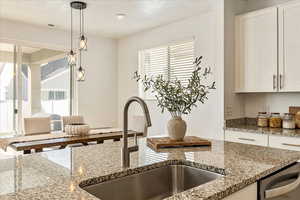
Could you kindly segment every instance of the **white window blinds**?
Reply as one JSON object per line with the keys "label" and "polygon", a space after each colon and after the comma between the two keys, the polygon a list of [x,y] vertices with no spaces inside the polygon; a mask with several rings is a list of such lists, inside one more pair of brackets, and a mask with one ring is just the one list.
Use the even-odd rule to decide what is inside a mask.
{"label": "white window blinds", "polygon": [[[195,49],[194,48],[194,43],[193,39],[188,41],[182,42],[155,48],[143,50],[139,52],[139,61],[140,71],[144,74],[150,77],[155,77],[159,75],[163,75],[167,79],[172,81],[176,79],[181,81],[182,83],[186,84],[189,77],[191,76],[194,69],[194,65],[193,64],[195,56],[194,53]],[[144,94],[144,98],[153,98],[154,96]]]}
{"label": "white window blinds", "polygon": [[141,66],[142,66],[144,70],[144,74],[145,74],[150,77],[152,76],[155,77],[159,75],[163,75],[166,79],[168,75],[168,47],[159,47],[157,48],[156,48],[145,50],[141,52]]}
{"label": "white window blinds", "polygon": [[192,41],[188,42],[172,45],[169,46],[169,79],[172,81],[176,79],[180,80],[181,82],[186,84],[188,79],[190,78],[194,69],[194,64],[193,66],[194,58],[194,43],[195,42]]}

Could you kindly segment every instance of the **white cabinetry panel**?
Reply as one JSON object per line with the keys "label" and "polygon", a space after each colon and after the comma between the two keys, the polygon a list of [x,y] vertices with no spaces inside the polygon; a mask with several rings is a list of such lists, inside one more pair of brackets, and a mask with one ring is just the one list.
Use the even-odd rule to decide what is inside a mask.
{"label": "white cabinetry panel", "polygon": [[237,16],[236,19],[236,92],[270,92],[277,91],[277,46],[278,42],[277,27],[278,20],[277,19],[277,7],[273,7]]}
{"label": "white cabinetry panel", "polygon": [[257,186],[258,188],[257,183],[253,183],[255,184],[252,184],[241,190],[223,199],[226,200],[257,200],[257,193],[258,191]]}
{"label": "white cabinetry panel", "polygon": [[300,91],[300,61],[299,63],[300,54],[300,2],[294,2],[289,4],[283,5],[279,7],[279,68],[279,89],[283,92],[287,92]]}
{"label": "white cabinetry panel", "polygon": [[285,149],[289,150],[300,151],[300,138],[296,137],[290,137],[276,136],[270,135],[269,138],[269,146],[275,148]]}
{"label": "white cabinetry panel", "polygon": [[239,143],[256,145],[263,146],[268,146],[268,135],[266,134],[261,134],[244,132],[234,131],[230,131],[226,130],[225,133],[225,141],[235,142]]}

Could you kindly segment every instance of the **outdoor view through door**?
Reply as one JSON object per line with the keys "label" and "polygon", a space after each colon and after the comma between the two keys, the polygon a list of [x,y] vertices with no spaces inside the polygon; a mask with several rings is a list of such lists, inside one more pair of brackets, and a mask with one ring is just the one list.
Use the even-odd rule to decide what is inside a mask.
{"label": "outdoor view through door", "polygon": [[21,133],[23,120],[24,117],[41,116],[53,116],[53,114],[61,116],[68,115],[70,114],[70,70],[65,56],[65,52],[61,51],[53,50],[42,48],[20,46],[11,44],[0,43],[0,137],[8,136],[16,132]]}
{"label": "outdoor view through door", "polygon": [[0,132],[11,131],[14,129],[14,87],[14,52],[14,45],[6,44],[1,44],[0,47]]}
{"label": "outdoor view through door", "polygon": [[41,66],[41,109],[43,113],[57,114],[62,116],[69,115],[69,106],[70,72],[66,57],[61,59],[52,61],[48,63]]}

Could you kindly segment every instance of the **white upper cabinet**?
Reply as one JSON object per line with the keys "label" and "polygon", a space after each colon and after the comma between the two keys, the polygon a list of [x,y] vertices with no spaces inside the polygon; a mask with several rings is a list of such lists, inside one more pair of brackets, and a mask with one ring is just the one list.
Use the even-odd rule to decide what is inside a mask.
{"label": "white upper cabinet", "polygon": [[278,62],[277,58],[278,50],[277,46],[278,34],[278,30],[277,8],[275,7],[265,9],[237,16],[236,19],[236,44],[235,48],[236,56],[235,86],[236,92],[272,92],[277,91],[277,82],[278,78],[277,76]]}
{"label": "white upper cabinet", "polygon": [[286,92],[291,92],[300,91],[300,2],[295,2],[288,4],[279,6],[278,20],[279,18],[279,55],[278,53],[279,59],[279,91]]}

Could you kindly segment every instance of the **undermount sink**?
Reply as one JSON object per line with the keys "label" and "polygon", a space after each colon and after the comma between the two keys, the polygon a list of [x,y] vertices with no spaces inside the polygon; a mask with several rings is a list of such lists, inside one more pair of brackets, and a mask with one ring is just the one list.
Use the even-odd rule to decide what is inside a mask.
{"label": "undermount sink", "polygon": [[122,177],[92,185],[81,187],[89,193],[103,200],[156,200],[165,198],[172,195],[206,183],[216,179],[222,175],[193,167],[185,165],[169,165],[153,169],[135,174]]}

